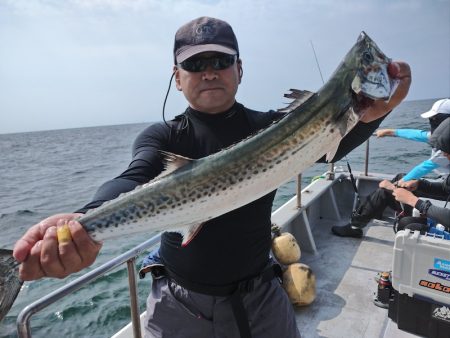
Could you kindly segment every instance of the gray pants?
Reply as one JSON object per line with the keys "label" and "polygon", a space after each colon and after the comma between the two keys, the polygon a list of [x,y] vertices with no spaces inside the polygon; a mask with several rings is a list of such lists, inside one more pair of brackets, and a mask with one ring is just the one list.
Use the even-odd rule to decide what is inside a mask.
{"label": "gray pants", "polygon": [[[145,330],[145,337],[166,338],[240,338],[239,331],[231,307],[229,297],[221,297],[211,296],[187,290],[172,280],[165,277],[153,281],[152,290],[147,301],[147,312]],[[300,338],[300,334],[296,325],[294,310],[285,292],[277,280],[273,279],[272,281],[256,285],[253,291],[243,296],[243,303],[248,315],[252,338]]]}

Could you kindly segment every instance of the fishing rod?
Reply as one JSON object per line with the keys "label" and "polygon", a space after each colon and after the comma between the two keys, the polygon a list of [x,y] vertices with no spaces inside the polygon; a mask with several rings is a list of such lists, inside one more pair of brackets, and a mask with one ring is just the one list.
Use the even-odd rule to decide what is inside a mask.
{"label": "fishing rod", "polygon": [[322,74],[319,62],[318,63],[318,59],[313,45],[313,43],[311,39],[310,42],[314,55],[317,66],[322,80],[322,84],[324,84],[324,80]]}
{"label": "fishing rod", "polygon": [[[323,84],[325,83],[324,80],[319,62],[317,56],[312,40],[310,40],[311,47],[313,51],[314,56],[319,73]],[[329,170],[330,174],[328,178],[330,179],[334,178],[334,163],[330,163],[330,168]],[[349,170],[352,183],[354,187],[356,194],[357,192],[357,191],[353,176],[350,170]],[[350,169],[349,162],[348,164],[348,159],[347,161],[347,167]]]}
{"label": "fishing rod", "polygon": [[[313,52],[317,67],[322,81],[323,86],[325,84],[324,80],[320,66],[317,56],[312,40],[310,40],[310,42]],[[329,172],[328,179],[330,179],[334,178],[334,174],[333,176],[334,170],[334,163],[330,163],[330,167]]]}

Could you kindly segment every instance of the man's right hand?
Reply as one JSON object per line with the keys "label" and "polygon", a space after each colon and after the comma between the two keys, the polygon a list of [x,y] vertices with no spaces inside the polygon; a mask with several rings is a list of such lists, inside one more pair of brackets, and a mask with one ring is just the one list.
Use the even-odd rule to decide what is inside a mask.
{"label": "man's right hand", "polygon": [[[37,224],[33,225],[15,244],[13,254],[16,260],[22,263],[19,270],[19,278],[24,281],[34,280],[39,279],[45,276],[49,277],[64,278],[72,273],[77,272],[90,265],[94,262],[102,245],[91,238],[81,225],[81,224],[74,220],[82,214],[76,213],[58,214],[45,219]],[[67,222],[70,233],[69,240],[58,244],[57,229],[61,229]]]}

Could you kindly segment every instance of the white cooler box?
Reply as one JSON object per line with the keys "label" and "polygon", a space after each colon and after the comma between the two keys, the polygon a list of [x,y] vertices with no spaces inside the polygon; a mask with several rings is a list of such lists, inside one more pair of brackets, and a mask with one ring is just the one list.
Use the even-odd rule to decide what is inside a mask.
{"label": "white cooler box", "polygon": [[393,260],[392,283],[394,290],[393,298],[389,301],[389,317],[396,322],[400,329],[429,337],[450,337],[450,241],[438,236],[421,235],[416,231],[405,230],[397,233],[395,240]]}
{"label": "white cooler box", "polygon": [[437,236],[433,237],[422,235],[417,232],[406,230],[397,233],[395,240],[393,260],[392,283],[395,290],[402,294],[407,294],[410,298],[414,295],[419,295],[423,297],[443,304],[450,305],[450,240],[446,240]]}

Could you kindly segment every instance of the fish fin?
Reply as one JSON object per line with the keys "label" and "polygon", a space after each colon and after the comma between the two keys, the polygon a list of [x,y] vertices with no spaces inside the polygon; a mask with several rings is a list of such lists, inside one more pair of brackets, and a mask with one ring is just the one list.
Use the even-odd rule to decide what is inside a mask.
{"label": "fish fin", "polygon": [[12,306],[20,290],[23,283],[19,278],[19,263],[14,259],[12,254],[13,252],[12,250],[0,249],[0,323],[6,315]]}
{"label": "fish fin", "polygon": [[202,223],[198,224],[194,224],[184,228],[184,229],[179,232],[182,234],[183,239],[182,243],[182,247],[186,247],[195,237],[199,232],[204,224],[205,223]]}
{"label": "fish fin", "polygon": [[328,152],[327,153],[325,159],[327,163],[331,163],[330,162],[335,156],[339,147],[339,142],[333,144],[333,148]]}
{"label": "fish fin", "polygon": [[302,105],[305,102],[312,96],[316,93],[314,93],[306,90],[290,89],[290,93],[283,94],[285,95],[283,96],[290,99],[294,99],[287,107],[279,109],[276,111],[284,113],[288,113]]}
{"label": "fish fin", "polygon": [[157,180],[172,173],[173,172],[186,165],[195,161],[193,159],[179,155],[173,153],[160,150],[159,152],[163,157],[162,162],[163,160],[164,170],[153,180]]}

